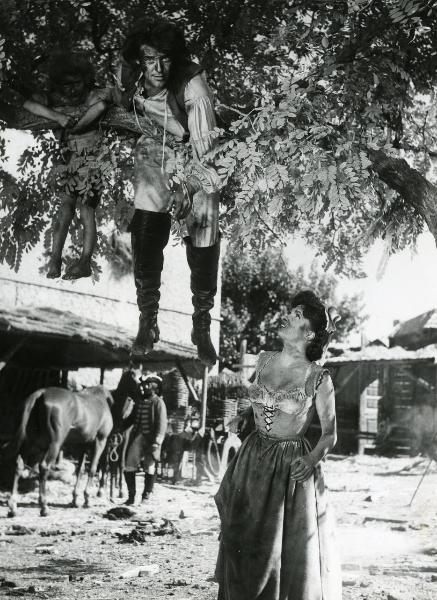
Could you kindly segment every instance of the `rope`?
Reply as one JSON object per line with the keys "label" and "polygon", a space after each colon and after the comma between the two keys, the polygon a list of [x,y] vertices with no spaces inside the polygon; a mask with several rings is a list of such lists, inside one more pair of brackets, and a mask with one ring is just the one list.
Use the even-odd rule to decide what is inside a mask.
{"label": "rope", "polygon": [[109,454],[109,462],[118,462],[120,457],[118,451],[119,447],[123,442],[123,434],[119,433],[114,433],[116,434],[112,434],[109,440],[109,448],[108,446]]}
{"label": "rope", "polygon": [[165,101],[164,123],[164,128],[162,144],[162,148],[161,169],[161,173],[165,173],[164,172],[165,150],[167,133],[168,110],[167,100],[167,96],[166,94]]}

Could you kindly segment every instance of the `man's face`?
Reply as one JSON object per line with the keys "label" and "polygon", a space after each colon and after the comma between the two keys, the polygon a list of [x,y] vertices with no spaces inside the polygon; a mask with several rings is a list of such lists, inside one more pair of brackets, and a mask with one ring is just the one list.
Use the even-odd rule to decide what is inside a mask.
{"label": "man's face", "polygon": [[168,80],[171,65],[171,61],[169,57],[151,47],[143,44],[140,49],[140,64],[144,77],[144,83],[145,89],[149,92],[158,92],[165,88]]}
{"label": "man's face", "polygon": [[154,395],[157,394],[158,387],[156,383],[154,382],[145,382],[141,384],[141,388],[142,394],[144,398],[150,398]]}

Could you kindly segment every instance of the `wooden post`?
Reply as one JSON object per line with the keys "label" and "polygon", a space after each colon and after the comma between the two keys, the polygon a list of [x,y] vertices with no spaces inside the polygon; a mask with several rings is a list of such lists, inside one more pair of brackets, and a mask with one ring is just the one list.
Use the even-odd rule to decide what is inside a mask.
{"label": "wooden post", "polygon": [[100,370],[100,385],[103,385],[104,381],[105,369],[103,366]]}
{"label": "wooden post", "polygon": [[177,361],[176,364],[179,371],[189,391],[193,397],[195,401],[200,403],[200,401],[196,392],[194,388],[189,380],[184,368],[183,367],[180,361]]}
{"label": "wooden post", "polygon": [[240,344],[239,353],[239,368],[241,375],[241,377],[243,381],[247,381],[248,379],[247,373],[247,369],[245,369],[245,355],[247,352],[247,339],[242,339]]}
{"label": "wooden post", "polygon": [[67,369],[63,369],[61,372],[61,387],[67,389],[68,383],[68,371]]}
{"label": "wooden post", "polygon": [[201,410],[201,428],[205,428],[206,426],[207,399],[208,383],[208,367],[205,367],[203,377],[202,387]]}

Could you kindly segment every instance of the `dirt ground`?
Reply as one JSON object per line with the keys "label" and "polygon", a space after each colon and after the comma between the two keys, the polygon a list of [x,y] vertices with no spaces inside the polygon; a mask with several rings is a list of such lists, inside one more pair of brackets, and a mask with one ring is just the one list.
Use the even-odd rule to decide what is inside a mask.
{"label": "dirt ground", "polygon": [[[38,515],[37,491],[20,496],[19,516],[7,519],[6,494],[0,493],[0,599],[16,596],[35,600],[39,598],[62,600],[120,600],[127,597],[154,599],[171,598],[177,600],[192,598],[211,600],[217,596],[217,586],[212,579],[216,555],[219,524],[213,498],[217,486],[208,484],[197,487],[157,484],[156,493],[147,506],[134,506],[135,514],[131,519],[113,521],[102,517],[107,510],[114,507],[108,500],[95,498],[91,509],[68,509],[72,486],[53,480],[49,485],[50,516],[43,518]],[[333,456],[326,461],[325,474],[330,493],[330,503],[336,515],[338,541],[343,563],[344,599],[432,600],[437,598],[437,470],[434,462],[410,508],[408,504],[428,461],[423,459]],[[120,543],[119,534],[127,534],[140,523],[149,530],[160,526],[162,518],[171,520],[178,529],[162,536],[148,535],[141,541]],[[140,576],[119,578],[127,569],[147,565],[151,571]],[[29,529],[25,533],[18,526]]]}

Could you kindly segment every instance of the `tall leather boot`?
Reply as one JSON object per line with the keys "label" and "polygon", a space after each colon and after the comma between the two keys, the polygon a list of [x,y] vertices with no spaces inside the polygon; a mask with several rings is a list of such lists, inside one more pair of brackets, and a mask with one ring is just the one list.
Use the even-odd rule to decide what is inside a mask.
{"label": "tall leather boot", "polygon": [[191,337],[192,343],[197,346],[199,360],[207,367],[213,366],[217,360],[217,355],[210,337],[210,326],[211,320],[210,311],[214,305],[214,300],[217,290],[217,280],[220,250],[220,241],[209,247],[194,247],[189,237],[185,239],[188,265],[191,271],[191,281],[192,301],[194,309],[193,316],[193,327]]}
{"label": "tall leather boot", "polygon": [[152,350],[154,345],[159,339],[159,330],[157,322],[160,295],[161,275],[164,259],[163,251],[168,242],[171,224],[171,216],[167,213],[159,213],[136,209],[130,227],[131,235],[135,282],[137,294],[137,302],[140,312],[138,332],[131,351],[132,358],[140,360]]}
{"label": "tall leather boot", "polygon": [[135,501],[136,489],[136,482],[135,480],[136,476],[136,472],[124,471],[124,475],[126,483],[128,490],[128,498],[124,504],[127,505],[134,505]]}
{"label": "tall leather boot", "polygon": [[142,495],[142,500],[143,502],[148,500],[153,491],[156,478],[155,474],[151,474],[145,473],[144,480],[144,489]]}

